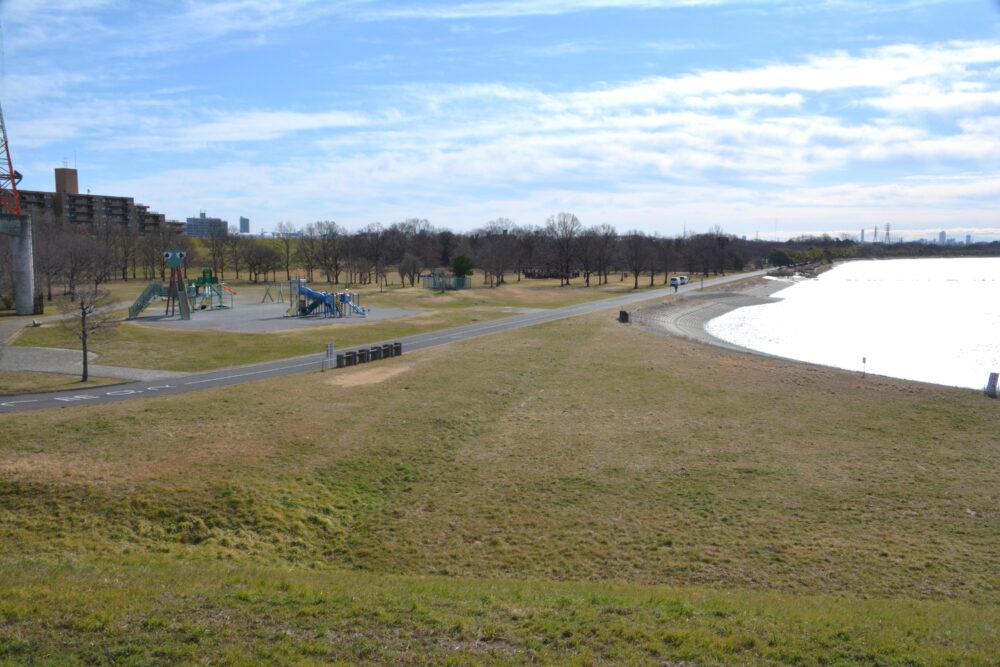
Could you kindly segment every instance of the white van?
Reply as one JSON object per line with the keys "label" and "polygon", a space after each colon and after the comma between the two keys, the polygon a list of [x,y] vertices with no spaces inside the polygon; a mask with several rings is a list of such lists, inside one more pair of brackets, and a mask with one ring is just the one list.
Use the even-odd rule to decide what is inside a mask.
{"label": "white van", "polygon": [[670,285],[676,287],[680,286],[682,284],[679,277],[674,277],[670,279]]}
{"label": "white van", "polygon": [[690,281],[688,276],[684,275],[679,277],[680,284],[683,285],[688,284]]}

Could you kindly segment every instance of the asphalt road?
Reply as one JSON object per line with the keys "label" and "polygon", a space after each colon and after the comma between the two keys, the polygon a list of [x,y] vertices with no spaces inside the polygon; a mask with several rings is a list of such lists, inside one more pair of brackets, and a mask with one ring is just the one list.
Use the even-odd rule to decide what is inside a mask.
{"label": "asphalt road", "polygon": [[[0,397],[0,413],[82,405],[92,405],[183,393],[321,369],[326,353],[309,355],[238,367],[189,374],[180,378],[151,382],[134,382],[82,391],[67,390],[56,392]],[[638,302],[664,297],[674,293],[672,286],[661,289],[641,292],[537,312],[513,316],[495,321],[478,323],[385,341],[375,341],[371,343],[337,350],[338,354],[389,342],[400,342],[404,353],[472,338],[521,328],[595,312],[611,308],[619,309]],[[704,287],[710,287],[765,274],[765,270],[704,280]],[[694,291],[702,286],[700,279],[678,289],[680,293]]]}

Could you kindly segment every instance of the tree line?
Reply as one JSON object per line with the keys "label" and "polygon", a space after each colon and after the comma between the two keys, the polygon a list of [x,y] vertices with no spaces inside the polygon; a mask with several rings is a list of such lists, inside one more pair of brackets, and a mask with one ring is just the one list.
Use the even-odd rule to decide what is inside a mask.
{"label": "tree line", "polygon": [[[414,218],[387,225],[371,224],[351,232],[334,221],[316,221],[300,228],[283,221],[270,238],[240,236],[234,229],[196,240],[160,227],[142,235],[136,228],[115,224],[86,228],[43,223],[34,225],[36,286],[48,302],[57,294],[72,296],[81,284],[98,280],[166,280],[165,249],[188,252],[188,267],[211,266],[221,280],[275,281],[301,275],[311,282],[353,285],[419,284],[422,274],[446,271],[455,257],[468,258],[482,273],[484,283],[496,287],[513,280],[540,278],[558,279],[562,285],[578,284],[586,287],[608,283],[614,275],[637,288],[642,284],[654,285],[658,277],[666,284],[670,273],[710,275],[767,265],[789,265],[862,257],[929,256],[945,254],[1000,255],[1000,244],[994,242],[962,246],[942,246],[912,243],[860,244],[853,240],[827,236],[801,237],[784,242],[751,240],[731,234],[716,226],[703,233],[667,237],[633,229],[621,231],[608,224],[586,226],[572,213],[557,213],[540,225],[519,225],[501,216],[469,232],[460,233]],[[13,302],[9,243],[0,236],[0,310]]]}

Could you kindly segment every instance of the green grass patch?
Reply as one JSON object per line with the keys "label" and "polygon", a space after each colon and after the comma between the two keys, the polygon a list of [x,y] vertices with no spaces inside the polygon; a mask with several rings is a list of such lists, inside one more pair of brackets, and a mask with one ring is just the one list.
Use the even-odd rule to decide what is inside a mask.
{"label": "green grass patch", "polygon": [[[99,355],[99,363],[106,365],[189,372],[234,366],[321,352],[329,341],[341,347],[402,337],[455,326],[496,319],[506,315],[501,312],[467,308],[381,322],[319,325],[279,332],[263,333],[237,333],[203,329],[170,329],[146,324],[126,323],[98,334],[91,339],[89,349]],[[76,349],[79,343],[72,333],[57,325],[24,330],[15,340],[14,345]]]}
{"label": "green grass patch", "polygon": [[83,560],[42,562],[0,561],[10,591],[0,601],[0,659],[37,664],[112,663],[130,665],[205,662],[247,665],[266,663],[419,664],[654,664],[693,662],[700,664],[865,664],[888,665],[941,664],[990,664],[1000,648],[997,632],[998,608],[922,601],[874,600],[622,584],[555,583],[542,580],[514,581],[392,576],[241,565],[222,561],[179,562],[171,559],[124,557],[115,566]]}
{"label": "green grass patch", "polygon": [[0,450],[0,538],[6,642],[12,659],[159,662],[209,661],[482,662],[664,662],[789,664],[985,664],[995,655],[1000,563],[996,405],[975,392],[890,380],[715,350],[617,325],[606,314],[556,322],[349,369],[126,403],[7,415]]}

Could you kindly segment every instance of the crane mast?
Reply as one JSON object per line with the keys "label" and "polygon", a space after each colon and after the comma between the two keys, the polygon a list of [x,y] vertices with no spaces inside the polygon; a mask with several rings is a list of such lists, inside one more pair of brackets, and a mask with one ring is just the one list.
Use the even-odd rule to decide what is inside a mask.
{"label": "crane mast", "polygon": [[11,160],[7,135],[3,115],[2,106],[0,106],[0,140],[2,140],[2,151],[0,151],[0,210],[15,215],[22,215],[20,200],[17,190],[17,185],[21,179],[21,174],[14,169]]}

